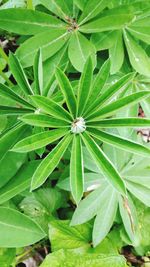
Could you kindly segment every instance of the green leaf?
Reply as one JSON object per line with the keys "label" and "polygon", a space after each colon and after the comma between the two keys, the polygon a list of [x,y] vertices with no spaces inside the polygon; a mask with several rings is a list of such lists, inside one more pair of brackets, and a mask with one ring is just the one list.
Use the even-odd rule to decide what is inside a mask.
{"label": "green leaf", "polygon": [[69,126],[68,122],[65,121],[60,119],[58,120],[55,119],[57,118],[53,118],[47,115],[41,114],[28,114],[26,115],[25,115],[19,118],[19,119],[27,124],[34,126],[40,127],[57,128],[67,127]]}
{"label": "green leaf", "polygon": [[21,63],[24,67],[28,67],[33,65],[35,56],[38,50],[41,48],[42,56],[43,61],[44,61],[54,55],[67,41],[69,36],[69,32],[65,30],[61,29],[53,29],[55,30],[40,32],[40,33],[25,41],[17,50],[16,54],[18,57]]}
{"label": "green leaf", "polygon": [[136,204],[135,202],[137,212],[138,220],[140,227],[139,232],[140,230],[140,243],[136,249],[136,253],[138,253],[138,255],[146,255],[150,248],[150,242],[149,244],[150,236],[150,231],[149,227],[150,215],[149,208],[147,207],[139,201],[136,200]]}
{"label": "green leaf", "polygon": [[93,243],[94,247],[98,245],[106,236],[110,230],[110,228],[111,228],[115,218],[118,205],[118,195],[115,190],[113,190],[110,186],[109,190],[109,194],[108,192],[105,192],[105,194],[103,197],[103,202],[102,200],[103,206],[102,204],[97,214],[96,218],[94,222],[93,233]]}
{"label": "green leaf", "polygon": [[132,24],[127,27],[128,31],[135,37],[149,44],[150,44],[150,31],[148,26],[150,22],[150,16],[145,16],[141,17],[140,19],[140,17],[135,20]]}
{"label": "green leaf", "polygon": [[77,106],[78,110],[77,111],[77,115],[78,117],[82,116],[83,113],[84,115],[84,110],[86,109],[86,105],[88,101],[90,94],[91,90],[92,80],[93,67],[91,58],[89,57],[86,62],[80,79],[79,81],[79,85],[77,99]]}
{"label": "green leaf", "polygon": [[106,60],[100,69],[96,76],[94,81],[93,82],[91,90],[90,95],[86,109],[87,110],[89,105],[98,97],[101,92],[101,91],[106,83],[107,80],[109,75],[110,69],[110,60],[108,60],[110,59]]}
{"label": "green leaf", "polygon": [[137,183],[133,183],[130,181],[126,181],[126,184],[129,191],[137,198],[147,206],[150,207],[150,188],[148,188],[145,186],[140,185]]}
{"label": "green leaf", "polygon": [[24,71],[20,63],[20,62],[16,56],[12,53],[10,53],[9,59],[10,67],[14,77],[17,82],[19,86],[23,91],[24,93],[28,95],[33,94],[32,88],[31,87],[28,81]]}
{"label": "green leaf", "polygon": [[68,131],[68,129],[55,129],[57,130],[46,131],[32,135],[20,141],[16,144],[15,145],[11,150],[15,152],[19,152],[23,153],[35,150],[43,147],[59,139],[65,135]]}
{"label": "green leaf", "polygon": [[81,143],[81,139],[80,135],[74,135],[72,147],[70,165],[70,186],[72,195],[76,203],[78,204],[81,199],[83,194],[84,182],[84,177],[83,160],[82,147]]}
{"label": "green leaf", "polygon": [[[106,119],[97,121],[93,122],[95,121],[88,122],[88,126],[90,127],[103,128],[116,128],[120,127],[135,128],[145,128],[150,127],[150,119],[144,118],[140,118],[132,117],[134,118],[128,117],[130,118],[124,118]],[[27,115],[25,116],[29,116],[31,115]]]}
{"label": "green leaf", "polygon": [[64,250],[62,249],[48,255],[40,267],[49,267],[51,263],[52,267],[66,267],[64,266],[71,267],[75,267],[73,266],[80,267],[110,267],[111,264],[111,267],[127,267],[125,258],[122,256],[114,255],[108,254],[110,255],[104,254],[88,253],[81,253],[69,250]]}
{"label": "green leaf", "polygon": [[17,195],[29,188],[31,183],[31,180],[33,173],[39,164],[39,161],[32,161],[25,164],[24,164],[11,180],[4,186],[1,188],[0,189],[0,204],[2,204]]}
{"label": "green leaf", "polygon": [[18,140],[20,140],[26,131],[29,131],[29,128],[25,125],[20,124],[16,126],[11,129],[5,134],[0,138],[0,160],[4,157],[8,150],[10,150]]}
{"label": "green leaf", "polygon": [[73,119],[72,118],[70,114],[62,107],[58,104],[52,100],[43,96],[41,96],[35,95],[37,96],[32,96],[31,98],[37,107],[38,108],[39,108],[44,112],[50,114],[52,116],[56,117],[57,119],[61,119],[66,121],[69,122]]}
{"label": "green leaf", "polygon": [[87,0],[74,0],[74,2],[77,6],[79,9],[83,10],[86,4]]}
{"label": "green leaf", "polygon": [[30,218],[19,212],[10,208],[0,207],[0,237],[1,235],[0,243],[0,247],[21,247],[31,245],[45,237],[45,234],[38,224],[37,224],[32,220]]}
{"label": "green leaf", "polygon": [[15,153],[10,151],[8,151],[0,161],[0,168],[1,172],[0,179],[0,188],[4,186],[8,183],[11,178],[12,180],[12,177],[16,175],[16,174],[20,168],[24,163],[26,160],[26,154]]}
{"label": "green leaf", "polygon": [[101,173],[101,172],[99,168],[93,159],[90,153],[86,147],[83,147],[83,153],[84,167],[89,170],[95,173]]}
{"label": "green leaf", "polygon": [[72,218],[71,225],[75,225],[82,224],[90,220],[97,214],[98,214],[100,208],[102,204],[103,196],[107,194],[110,190],[110,186],[108,185],[107,181],[104,181],[104,182],[99,188],[92,192],[85,198],[82,200],[81,201],[75,211]]}
{"label": "green leaf", "polygon": [[40,94],[38,95],[42,94],[43,86],[43,72],[42,57],[41,49],[39,49],[35,57],[34,62],[34,71],[35,87],[35,94]]}
{"label": "green leaf", "polygon": [[146,157],[150,157],[150,149],[147,147],[143,145],[137,143],[128,139],[111,134],[95,129],[88,128],[89,133],[94,137],[99,140],[107,143],[123,150],[126,151],[140,155]]}
{"label": "green leaf", "polygon": [[6,116],[0,116],[0,134],[4,131],[7,126],[7,124],[8,120]]}
{"label": "green leaf", "polygon": [[0,104],[0,115],[19,115],[29,113],[33,113],[33,110],[32,109],[20,108],[13,107],[7,106],[1,106]]}
{"label": "green leaf", "polygon": [[[142,162],[143,161],[137,161],[137,164],[134,164],[131,169],[130,167],[129,170],[125,170],[123,171],[123,175],[128,183],[128,181],[145,187],[146,187],[150,189],[150,181],[149,177],[150,173],[148,168],[141,166]],[[149,163],[147,158],[147,160],[147,166]],[[144,164],[145,162],[143,158]]]}
{"label": "green leaf", "polygon": [[[56,68],[58,67],[62,69],[63,70],[65,70],[67,66],[69,61],[68,56],[68,43],[66,43],[63,47],[59,49],[59,51],[55,53],[52,57],[46,60],[43,65],[44,84],[43,95],[46,96],[48,95],[50,88],[55,80],[55,76]],[[51,73],[51,75],[48,74]]]}
{"label": "green leaf", "polygon": [[[126,29],[131,33],[132,36],[145,42],[148,44],[150,44],[150,36],[149,29],[146,27],[140,27],[132,26],[132,25]],[[148,22],[147,23],[148,25]]]}
{"label": "green leaf", "polygon": [[72,135],[70,134],[66,136],[57,144],[57,145],[48,155],[41,163],[35,172],[32,178],[31,189],[32,190],[36,189],[37,188],[43,184],[48,177],[57,166],[62,157],[69,145],[72,139]]}
{"label": "green leaf", "polygon": [[113,115],[115,112],[127,106],[129,106],[128,107],[137,103],[141,100],[149,96],[150,92],[148,91],[141,91],[143,92],[139,92],[131,94],[125,97],[119,99],[112,103],[108,104],[102,108],[98,111],[92,112],[94,113],[87,117],[87,120],[97,120],[101,117],[105,117]]}
{"label": "green leaf", "polygon": [[72,115],[73,118],[75,118],[76,114],[76,110],[77,106],[75,96],[73,90],[73,89],[69,80],[66,75],[65,75],[61,69],[57,69],[56,72],[56,78],[58,82],[60,88],[65,98],[67,106],[69,110]]}
{"label": "green leaf", "polygon": [[[101,173],[96,173],[91,172],[87,173],[84,173],[84,192],[87,192],[97,188],[102,185],[105,181],[105,179]],[[70,181],[69,177],[63,180],[61,180],[57,183],[57,187],[64,190],[69,191],[71,191],[70,186]]]}
{"label": "green leaf", "polygon": [[[61,208],[64,203],[66,203],[65,195],[56,188],[57,187],[53,188],[48,187],[46,188],[41,188],[34,192],[32,195],[34,195],[35,199],[44,207],[49,215],[54,212],[58,209]],[[49,217],[48,220],[50,219]]]}
{"label": "green leaf", "polygon": [[133,17],[133,15],[129,14],[108,14],[110,15],[106,15],[96,20],[89,22],[84,25],[80,26],[79,29],[82,32],[87,33],[91,33],[107,31],[119,29],[122,29],[128,23],[132,21]]}
{"label": "green leaf", "polygon": [[[95,110],[98,109],[99,111],[99,106],[103,104],[112,98],[118,91],[122,89],[134,78],[135,74],[136,73],[129,73],[127,74],[121,78],[114,84],[109,87],[106,91],[99,96],[95,97],[95,98],[87,110],[85,114],[89,114]],[[101,90],[101,88],[99,88],[99,93]]]}
{"label": "green leaf", "polygon": [[57,15],[59,17],[67,21],[68,18],[72,16],[72,15],[69,9],[68,4],[66,0],[40,0],[41,5],[42,4],[53,13]]}
{"label": "green leaf", "polygon": [[107,179],[110,184],[118,191],[122,194],[125,195],[126,193],[126,191],[124,183],[122,179],[117,171],[113,165],[107,157],[102,150],[88,134],[84,132],[82,135],[83,140],[85,144],[91,155],[95,161],[95,162],[102,171],[102,172]]}
{"label": "green leaf", "polygon": [[138,228],[138,224],[136,210],[134,205],[131,199],[130,197],[130,199],[119,197],[119,208],[120,212],[123,222],[125,229],[131,241],[134,246],[137,246],[139,241],[136,234]]}
{"label": "green leaf", "polygon": [[149,76],[150,76],[150,60],[148,56],[144,50],[134,39],[127,31],[124,31],[124,38],[128,53],[131,64],[136,71],[144,75]]}
{"label": "green leaf", "polygon": [[67,220],[56,220],[52,219],[49,223],[49,238],[51,241],[52,251],[54,251],[58,250],[62,248],[67,249],[73,249],[82,247],[86,247],[90,246],[88,244],[91,239],[91,227],[89,224],[81,225],[74,227],[72,227],[68,224],[71,223]]}
{"label": "green leaf", "polygon": [[102,32],[98,33],[92,34],[91,39],[91,41],[94,45],[97,51],[104,50],[111,48],[114,44],[115,43],[116,31],[113,30],[113,31]]}
{"label": "green leaf", "polygon": [[82,72],[85,64],[90,55],[91,59],[92,57],[93,67],[96,65],[96,51],[94,45],[78,31],[75,31],[72,35],[69,42],[68,52],[69,58],[71,62],[75,69],[76,69],[80,72]]}
{"label": "green leaf", "polygon": [[11,89],[5,85],[4,84],[0,84],[0,95],[9,99],[13,100],[18,103],[24,106],[29,108],[33,108],[34,107],[25,100],[13,91],[13,89]]}
{"label": "green leaf", "polygon": [[105,0],[94,0],[91,2],[92,1],[87,1],[86,5],[85,6],[82,14],[78,21],[79,25],[81,25],[90,20],[94,17],[95,17],[105,8],[107,4]]}
{"label": "green leaf", "polygon": [[57,29],[64,28],[65,24],[64,23],[53,16],[41,12],[24,9],[19,9],[14,8],[10,9],[0,10],[0,21],[1,29],[11,32],[13,32],[22,35],[33,35],[39,33],[43,31],[54,29],[57,31]]}
{"label": "green leaf", "polygon": [[15,260],[16,254],[16,249],[14,248],[1,248],[0,251],[0,265],[4,267],[10,267]]}
{"label": "green leaf", "polygon": [[122,31],[117,31],[116,34],[115,42],[114,42],[113,46],[109,48],[109,55],[111,63],[111,71],[110,69],[111,74],[114,74],[119,71],[123,63],[124,59],[124,49],[122,35]]}

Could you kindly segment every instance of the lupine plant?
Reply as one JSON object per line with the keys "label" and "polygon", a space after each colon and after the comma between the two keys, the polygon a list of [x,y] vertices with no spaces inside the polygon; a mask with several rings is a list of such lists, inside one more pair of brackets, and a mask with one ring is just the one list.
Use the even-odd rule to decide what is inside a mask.
{"label": "lupine plant", "polygon": [[[27,124],[45,129],[42,132],[34,134],[18,142],[12,149],[12,151],[24,153],[39,149],[54,142],[62,138],[54,148],[41,162],[33,175],[31,185],[31,190],[34,190],[43,184],[57,166],[70,144],[71,153],[70,164],[70,184],[71,192],[76,203],[78,204],[83,196],[84,188],[84,175],[83,146],[85,146],[110,185],[107,192],[106,181],[102,187],[93,193],[95,201],[100,202],[96,197],[98,192],[99,197],[101,196],[100,191],[105,198],[103,191],[106,188],[106,195],[113,196],[108,199],[111,203],[111,211],[114,217],[115,215],[118,191],[126,203],[128,203],[125,184],[121,176],[101,148],[98,142],[103,142],[133,153],[143,156],[150,156],[150,152],[149,148],[125,138],[107,132],[106,129],[108,128],[129,127],[145,127],[149,126],[150,120],[139,118],[109,118],[121,108],[132,105],[149,96],[149,91],[144,91],[129,95],[125,97],[118,97],[114,99],[114,95],[119,94],[120,90],[124,90],[124,88],[134,77],[134,73],[128,74],[123,77],[105,91],[103,93],[103,88],[107,79],[110,67],[110,62],[108,61],[103,65],[93,82],[93,67],[91,57],[86,62],[83,72],[79,81],[79,86],[76,95],[66,75],[59,69],[56,72],[56,78],[60,88],[64,97],[64,104],[68,107],[65,109],[55,101],[40,95],[36,95],[30,96],[31,101],[35,107],[35,111],[30,114],[26,114],[19,119]],[[102,240],[95,241],[95,245]],[[109,203],[105,202],[106,206],[109,206]],[[108,225],[109,230],[111,225]],[[90,198],[93,197],[91,193]],[[51,128],[57,128],[51,130]],[[114,200],[114,205],[112,204]],[[78,216],[76,220],[78,221]],[[104,237],[104,232],[102,236]]]}
{"label": "lupine plant", "polygon": [[150,34],[149,30],[150,2],[146,0],[110,0],[48,0],[6,1],[0,0],[0,267],[18,267],[23,263],[28,267],[31,262],[36,266],[47,267],[51,266],[78,267],[119,267],[136,266],[145,267],[149,260],[150,240],[149,222],[150,218],[150,148],[148,143],[150,139],[150,92],[149,88],[150,76]]}
{"label": "lupine plant", "polygon": [[[121,138],[103,131],[103,128],[118,127],[139,127],[148,126],[150,122],[148,119],[129,118],[127,119],[122,118],[118,119],[107,119],[122,107],[132,105],[149,96],[149,91],[144,91],[129,95],[129,96],[117,99],[111,103],[111,100],[116,92],[125,85],[133,78],[133,74],[128,74],[122,78],[105,92],[101,94],[99,89],[100,81],[104,81],[100,88],[102,88],[107,78],[110,62],[105,63],[92,84],[92,74],[93,68],[91,59],[89,59],[85,65],[84,70],[79,81],[79,86],[76,97],[70,82],[59,68],[56,72],[56,77],[67,106],[67,110],[52,100],[42,96],[35,95],[30,97],[36,108],[38,109],[34,112],[39,114],[26,115],[20,118],[24,122],[34,126],[41,126],[44,128],[56,128],[58,129],[44,131],[38,134],[32,135],[22,140],[13,147],[12,151],[25,153],[43,147],[63,137],[57,145],[47,156],[38,167],[32,179],[31,189],[33,190],[41,186],[56,167],[71,142],[72,146],[70,164],[70,175],[71,191],[77,204],[80,201],[83,194],[84,180],[84,168],[82,156],[82,141],[89,151],[99,167],[104,173],[109,182],[123,195],[126,195],[126,191],[125,186],[119,174],[98,145],[95,139],[120,147],[130,152],[134,152],[149,157],[150,149],[126,139]],[[96,99],[93,103],[93,92]]]}

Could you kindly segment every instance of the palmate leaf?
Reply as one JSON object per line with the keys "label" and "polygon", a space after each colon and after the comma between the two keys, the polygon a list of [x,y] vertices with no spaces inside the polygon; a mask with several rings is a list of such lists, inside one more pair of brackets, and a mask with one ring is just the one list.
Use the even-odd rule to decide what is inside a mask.
{"label": "palmate leaf", "polygon": [[4,207],[0,207],[0,234],[1,238],[0,241],[0,246],[3,247],[21,247],[30,245],[44,238],[46,235],[45,233],[37,223],[32,220],[27,216],[21,213],[16,210]]}
{"label": "palmate leaf", "polygon": [[72,139],[72,135],[70,134],[69,134],[65,136],[57,145],[48,155],[41,163],[38,167],[34,174],[32,178],[31,186],[31,190],[34,190],[43,184],[48,177],[56,167],[62,157],[69,145]]}
{"label": "palmate leaf", "polygon": [[137,154],[142,156],[149,157],[150,157],[150,149],[147,147],[132,141],[125,138],[119,137],[119,136],[107,133],[106,132],[91,128],[88,128],[89,133],[94,137],[99,140],[103,142],[105,142],[109,144],[119,148],[125,151],[126,151]]}
{"label": "palmate leaf", "polygon": [[102,170],[102,172],[107,179],[109,183],[111,183],[112,186],[121,193],[121,194],[126,195],[126,192],[125,185],[122,179],[117,171],[102,150],[89,135],[89,134],[84,132],[81,136],[86,146],[98,167]]}
{"label": "palmate leaf", "polygon": [[22,121],[30,125],[40,127],[57,128],[61,128],[68,127],[69,125],[69,123],[64,120],[58,119],[60,120],[55,120],[57,119],[50,116],[42,114],[26,114],[28,115],[24,115],[19,118]]}
{"label": "palmate leaf", "polygon": [[102,117],[107,117],[112,115],[117,111],[127,106],[129,106],[128,107],[137,103],[141,100],[149,96],[150,94],[150,92],[148,91],[143,91],[141,92],[135,93],[119,99],[115,101],[112,103],[108,104],[100,109],[100,110],[94,112],[90,115],[85,118],[88,120],[95,120],[95,121]]}
{"label": "palmate leaf", "polygon": [[[95,110],[100,108],[98,107],[111,99],[115,94],[121,90],[134,78],[135,74],[136,73],[129,73],[121,78],[114,84],[108,88],[105,92],[96,98],[94,99],[93,97],[93,104],[91,101],[91,104],[88,109],[88,106],[87,109],[85,112],[84,116],[85,116],[92,113]],[[101,89],[99,86],[99,91],[101,91]]]}
{"label": "palmate leaf", "polygon": [[84,188],[84,179],[83,160],[83,155],[82,150],[81,139],[80,135],[74,135],[72,147],[70,165],[70,186],[72,195],[76,203],[78,204],[82,197]]}
{"label": "palmate leaf", "polygon": [[57,130],[46,131],[32,135],[28,137],[27,137],[16,144],[15,145],[11,150],[15,152],[19,152],[23,153],[35,150],[43,147],[59,139],[65,135],[68,131],[68,129],[55,129]]}
{"label": "palmate leaf", "polygon": [[25,9],[16,9],[14,8],[10,9],[0,10],[0,21],[1,29],[23,35],[33,35],[41,32],[42,31],[50,30],[54,28],[56,31],[61,28],[62,28],[66,27],[64,23],[53,16],[37,11],[34,11]]}

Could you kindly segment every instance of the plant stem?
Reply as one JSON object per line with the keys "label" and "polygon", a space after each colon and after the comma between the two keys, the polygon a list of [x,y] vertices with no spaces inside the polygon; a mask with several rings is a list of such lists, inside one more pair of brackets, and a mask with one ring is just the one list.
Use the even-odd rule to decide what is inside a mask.
{"label": "plant stem", "polygon": [[34,246],[24,252],[20,255],[16,257],[16,261],[18,265],[21,261],[22,261],[24,257],[28,255],[33,251],[36,246]]}
{"label": "plant stem", "polygon": [[8,85],[12,87],[13,85],[13,84],[9,79],[5,73],[1,70],[0,69],[0,74],[7,83]]}
{"label": "plant stem", "polygon": [[2,57],[2,58],[6,60],[6,61],[8,65],[9,60],[7,55],[4,51],[2,47],[0,45],[0,54]]}
{"label": "plant stem", "polygon": [[32,0],[27,0],[27,9],[35,10],[34,9],[34,8]]}

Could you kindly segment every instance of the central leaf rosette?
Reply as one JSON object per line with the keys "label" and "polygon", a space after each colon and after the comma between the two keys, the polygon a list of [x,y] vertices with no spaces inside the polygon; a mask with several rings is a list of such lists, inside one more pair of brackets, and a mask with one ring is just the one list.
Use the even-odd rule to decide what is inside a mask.
{"label": "central leaf rosette", "polygon": [[71,126],[71,132],[75,134],[78,134],[84,132],[86,129],[85,120],[81,117],[77,117],[79,118],[76,118],[73,122]]}

